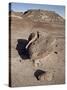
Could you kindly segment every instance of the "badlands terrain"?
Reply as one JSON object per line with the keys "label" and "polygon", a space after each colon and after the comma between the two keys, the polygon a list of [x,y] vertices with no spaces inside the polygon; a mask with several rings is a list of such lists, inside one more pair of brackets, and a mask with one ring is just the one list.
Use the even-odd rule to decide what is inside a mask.
{"label": "badlands terrain", "polygon": [[[13,11],[9,13],[9,20],[10,40],[11,45],[10,46],[10,58],[9,63],[10,67],[9,70],[10,77],[9,82],[10,86],[14,87],[23,86],[43,85],[49,85],[60,84],[64,84],[65,82],[65,22],[64,18],[59,15],[56,12],[44,10],[37,9],[39,10],[32,10],[32,9],[22,13],[24,12],[13,12]],[[35,43],[34,47],[32,43],[31,45],[31,48],[34,49],[34,50],[32,50],[35,56],[35,51],[36,49],[39,50],[40,50],[41,47],[42,49],[43,52],[39,53],[39,57],[36,56],[34,59],[35,62],[33,62],[32,57],[32,55],[30,59],[27,50],[27,54],[25,50],[24,51],[22,54],[22,47],[26,47],[24,46],[27,45],[29,36],[32,33],[36,32],[40,32],[38,33],[44,37],[40,39],[38,44]],[[45,79],[42,79],[42,76],[38,81],[36,77],[35,78],[35,73],[37,70],[41,70],[47,73],[48,73],[48,75],[44,74],[45,75]],[[46,42],[43,46],[42,42],[45,42],[46,39],[45,38],[46,36],[50,37],[47,39],[49,44],[47,47],[47,48],[50,48],[44,51],[44,47],[46,46]],[[37,47],[37,46],[39,43],[39,46],[41,42],[41,46],[40,45],[39,49]],[[39,62],[40,60],[40,63],[37,62]],[[31,50],[30,51],[31,53]],[[38,60],[39,58],[39,61]]]}

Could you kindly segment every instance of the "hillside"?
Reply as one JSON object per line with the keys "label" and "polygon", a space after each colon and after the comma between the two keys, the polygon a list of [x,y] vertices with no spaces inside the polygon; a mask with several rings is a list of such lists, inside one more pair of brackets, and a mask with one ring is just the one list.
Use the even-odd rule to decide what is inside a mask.
{"label": "hillside", "polygon": [[37,21],[47,23],[51,23],[60,24],[64,24],[64,19],[59,15],[53,11],[42,10],[38,9],[40,10],[29,10],[25,12],[24,11],[23,17],[25,17],[31,19],[33,21]]}

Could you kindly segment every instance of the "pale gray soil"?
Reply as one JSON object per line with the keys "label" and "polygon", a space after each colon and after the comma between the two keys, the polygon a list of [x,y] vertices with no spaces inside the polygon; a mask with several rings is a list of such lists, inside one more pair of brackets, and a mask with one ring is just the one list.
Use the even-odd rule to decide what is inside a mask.
{"label": "pale gray soil", "polygon": [[[65,46],[64,37],[65,39],[64,34],[64,25],[57,25],[57,26],[52,24],[52,26],[48,24],[48,25],[43,24],[41,25],[40,23],[40,25],[36,23],[36,24],[30,21],[27,21],[22,18],[14,17],[12,17],[11,26],[11,85],[12,87],[21,86],[27,86],[31,85],[29,86],[36,85],[47,85],[60,84],[64,84],[65,82],[65,73],[64,75],[65,71],[65,49],[64,51],[65,47],[63,46]],[[46,32],[51,34],[55,37],[57,41],[56,40],[57,47],[49,54],[42,58],[41,57],[42,61],[42,65],[37,67],[35,67],[30,59],[26,60],[23,60],[19,55],[16,49],[17,41],[19,39],[28,39],[29,36],[31,32],[35,32],[33,31],[40,31],[44,34]],[[44,81],[40,80],[37,80],[34,75],[34,72],[38,69],[40,69],[46,71],[52,72],[53,76],[51,81],[43,80]],[[57,54],[53,53],[56,51],[59,53]],[[21,59],[21,63],[20,61]]]}

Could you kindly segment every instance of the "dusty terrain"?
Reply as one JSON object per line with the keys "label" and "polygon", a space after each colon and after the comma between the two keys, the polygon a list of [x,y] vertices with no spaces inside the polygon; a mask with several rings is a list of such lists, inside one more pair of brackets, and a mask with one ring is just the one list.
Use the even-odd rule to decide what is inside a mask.
{"label": "dusty terrain", "polygon": [[[38,10],[30,10],[24,13],[12,12],[10,18],[11,16],[11,62],[10,60],[11,66],[11,85],[12,87],[19,86],[27,86],[31,85],[29,86],[36,85],[47,85],[60,84],[64,84],[65,82],[65,56],[64,58],[65,54],[65,40],[64,42],[65,36],[64,37],[65,32],[65,28],[64,19],[60,16],[54,12]],[[16,51],[17,43],[18,43],[17,40],[21,39],[28,40],[28,38],[31,32],[35,32],[33,31],[39,31],[43,33],[45,36],[45,33],[48,33],[55,38],[56,38],[56,42],[53,45],[54,49],[49,54],[45,55],[42,57],[40,57],[41,61],[42,61],[42,65],[35,67],[30,59],[22,59],[18,53],[17,49]],[[34,72],[38,69],[39,69],[50,72],[53,74],[52,78],[53,79],[49,81],[47,80],[37,80],[34,75]],[[56,51],[57,53],[57,54],[55,53]],[[56,47],[54,46],[57,45]]]}

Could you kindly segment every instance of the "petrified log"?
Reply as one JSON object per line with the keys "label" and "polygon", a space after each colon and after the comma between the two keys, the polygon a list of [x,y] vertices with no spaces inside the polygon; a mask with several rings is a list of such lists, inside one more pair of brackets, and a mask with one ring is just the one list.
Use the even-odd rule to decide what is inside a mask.
{"label": "petrified log", "polygon": [[34,32],[36,33],[31,33],[28,39],[29,42],[28,43],[26,46],[26,50],[28,47],[29,51],[30,58],[34,59],[38,59],[38,57],[39,57],[44,53],[48,51],[48,50],[51,51],[53,47],[52,48],[52,44],[54,40],[54,38],[52,36],[47,33],[43,32],[44,33],[40,32]]}

